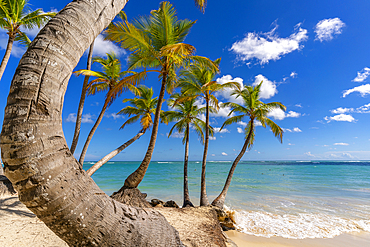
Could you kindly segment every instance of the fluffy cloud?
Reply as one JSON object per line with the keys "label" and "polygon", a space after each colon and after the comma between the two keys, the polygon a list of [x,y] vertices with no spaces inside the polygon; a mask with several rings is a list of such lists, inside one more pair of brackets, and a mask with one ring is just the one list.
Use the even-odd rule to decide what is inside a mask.
{"label": "fluffy cloud", "polygon": [[124,116],[122,115],[120,115],[116,113],[105,113],[104,116],[108,118],[113,118],[115,120],[120,118],[124,118]]}
{"label": "fluffy cloud", "polygon": [[338,114],[340,115],[336,115],[332,117],[329,117],[327,116],[324,118],[328,123],[332,121],[337,121],[350,122],[354,122],[356,121],[351,115],[347,114]]}
{"label": "fluffy cloud", "polygon": [[297,127],[296,127],[292,129],[288,129],[284,128],[282,129],[286,132],[293,132],[298,133],[303,131],[301,130]]}
{"label": "fluffy cloud", "polygon": [[361,95],[363,97],[368,94],[370,94],[370,84],[366,84],[364,85],[360,85],[362,86],[355,87],[351,89],[344,91],[343,96],[344,97],[345,97],[351,93],[355,92],[359,92]]}
{"label": "fluffy cloud", "polygon": [[[83,114],[82,117],[81,122],[84,123],[94,123],[94,121],[92,119],[92,115],[88,113],[89,114]],[[75,123],[77,119],[77,117],[76,113],[70,113],[67,118],[66,121],[67,122],[73,122]]]}
{"label": "fluffy cloud", "polygon": [[301,113],[293,112],[295,111],[290,111],[287,113],[280,109],[281,108],[277,108],[273,110],[268,114],[269,117],[273,117],[276,120],[282,120],[288,117],[290,117],[297,118],[301,116]]}
{"label": "fluffy cloud", "polygon": [[244,132],[242,128],[238,127],[237,128],[237,132],[239,133],[243,133]]}
{"label": "fluffy cloud", "polygon": [[227,156],[228,154],[224,152],[220,153],[224,156]]}
{"label": "fluffy cloud", "polygon": [[346,143],[335,143],[332,145],[343,146],[347,146],[350,144]]}
{"label": "fluffy cloud", "polygon": [[209,139],[212,140],[216,140],[216,137],[212,136],[209,136]]}
{"label": "fluffy cloud", "polygon": [[331,113],[335,114],[339,114],[352,112],[355,110],[352,108],[345,108],[339,107],[339,108],[332,110],[331,109]]}
{"label": "fluffy cloud", "polygon": [[[171,136],[169,137],[178,138],[183,138],[184,136],[184,134],[182,133],[176,132],[172,132]],[[166,133],[168,137],[169,134],[170,133]]]}
{"label": "fluffy cloud", "polygon": [[276,87],[277,87],[275,82],[270,81],[265,77],[263,75],[259,74],[260,75],[255,76],[255,82],[251,85],[256,86],[262,82],[263,80],[263,82],[260,89],[260,98],[264,99],[268,99],[272,97],[279,92],[277,91]]}
{"label": "fluffy cloud", "polygon": [[295,78],[296,78],[298,74],[297,73],[293,71],[292,73],[291,71],[290,77]]}
{"label": "fluffy cloud", "polygon": [[355,82],[362,82],[366,80],[370,74],[370,68],[366,67],[362,70],[363,71],[357,72],[357,75],[355,79],[352,80]]}
{"label": "fluffy cloud", "polygon": [[370,113],[370,103],[368,104],[364,105],[355,109],[353,108],[346,108],[340,107],[336,109],[329,111],[334,114],[351,113]]}
{"label": "fluffy cloud", "polygon": [[[125,54],[125,51],[111,41],[105,40],[103,35],[99,34],[95,40],[94,45],[93,51],[93,55],[97,56],[101,56],[105,57],[106,55],[106,53],[114,52],[117,56],[124,54]],[[88,53],[88,49],[85,53],[87,54]]]}
{"label": "fluffy cloud", "polygon": [[[235,96],[231,96],[232,89],[225,89],[225,90],[218,92],[214,95],[217,97],[221,96],[229,102],[232,102],[240,104],[244,101],[239,97],[237,100]],[[243,79],[238,77],[234,78],[230,75],[225,75],[220,78],[217,78],[216,80],[219,84],[223,84],[229,82],[236,82],[241,86],[239,87],[244,88],[243,81]]]}
{"label": "fluffy cloud", "polygon": [[308,152],[304,153],[304,154],[310,157],[314,157],[316,156],[310,153],[312,152]]}
{"label": "fluffy cloud", "polygon": [[338,35],[342,33],[342,29],[345,25],[344,21],[343,23],[339,18],[332,18],[330,19],[326,19],[322,20],[316,24],[314,32],[316,33],[316,40],[320,40],[320,42],[333,40],[334,36],[334,35]]}
{"label": "fluffy cloud", "polygon": [[363,106],[356,108],[356,113],[370,113],[370,103],[368,104],[367,104]]}
{"label": "fluffy cloud", "polygon": [[244,39],[240,41],[235,42],[232,46],[230,50],[236,53],[239,60],[244,61],[256,58],[255,59],[259,60],[261,65],[267,63],[271,60],[278,60],[284,55],[303,48],[302,42],[308,38],[306,29],[301,29],[300,24],[296,25],[294,33],[289,36],[285,38],[281,38],[275,33],[278,26],[269,32],[260,34],[254,33],[248,33]]}
{"label": "fluffy cloud", "polygon": [[221,131],[221,128],[215,127],[214,130],[215,133],[229,133],[229,129],[228,131],[226,128],[223,128]]}

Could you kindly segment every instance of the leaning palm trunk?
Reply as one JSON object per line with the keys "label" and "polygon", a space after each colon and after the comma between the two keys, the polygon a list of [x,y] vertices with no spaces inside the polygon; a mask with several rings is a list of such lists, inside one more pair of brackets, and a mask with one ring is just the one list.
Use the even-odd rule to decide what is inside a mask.
{"label": "leaning palm trunk", "polygon": [[253,121],[251,121],[250,131],[249,132],[241,151],[240,152],[234,161],[231,167],[227,178],[223,189],[220,194],[212,203],[212,205],[217,207],[221,209],[223,208],[227,192],[229,187],[231,183],[232,177],[238,163],[241,159],[245,153],[247,149],[251,139],[254,127]]}
{"label": "leaning palm trunk", "polygon": [[[80,133],[83,109],[86,96],[86,94],[88,87],[88,83],[90,76],[85,76],[84,79],[81,95],[77,114],[76,121],[75,129],[73,139],[70,150],[73,155],[76,149]],[[91,70],[92,54],[93,54],[94,40],[91,45],[90,45],[88,57],[87,66],[87,70]]]}
{"label": "leaning palm trunk", "polygon": [[107,108],[108,102],[109,101],[106,101],[102,108],[102,109],[96,121],[89,134],[87,138],[80,156],[79,161],[81,168],[83,167],[83,163],[87,152],[88,147],[91,141],[93,136],[99,125],[102,120],[102,119]]}
{"label": "leaning palm trunk", "polygon": [[183,207],[185,207],[189,206],[193,207],[193,205],[190,200],[188,185],[188,166],[189,140],[189,124],[188,122],[186,129],[187,136],[186,134],[185,148],[184,167],[184,198]]}
{"label": "leaning palm trunk", "polygon": [[87,173],[90,177],[91,176],[102,166],[107,162],[118,154],[130,145],[135,141],[145,134],[145,129],[142,129],[139,133],[119,147],[113,151],[111,152],[96,163],[89,169],[88,168]]}
{"label": "leaning palm trunk", "polygon": [[2,77],[2,76],[4,72],[10,57],[13,44],[14,40],[14,37],[9,37],[5,54],[4,55],[3,59],[0,66],[0,82]]}
{"label": "leaning palm trunk", "polygon": [[200,202],[200,206],[209,206],[209,201],[207,197],[206,188],[206,162],[208,149],[209,137],[209,101],[210,100],[206,99],[206,117],[205,136],[205,140],[203,158],[202,162],[201,181],[201,189]]}
{"label": "leaning palm trunk", "polygon": [[169,225],[165,218],[154,210],[135,208],[119,203],[108,197],[80,167],[68,148],[62,129],[62,113],[64,94],[73,69],[88,46],[126,4],[126,0],[93,0],[89,1],[74,1],[70,3],[40,31],[21,60],[13,78],[7,103],[1,135],[1,153],[5,174],[13,184],[18,192],[20,200],[44,223],[70,246],[183,246],[175,229]]}
{"label": "leaning palm trunk", "polygon": [[151,137],[146,154],[142,162],[138,168],[131,174],[126,179],[123,187],[132,188],[136,188],[140,183],[142,181],[149,166],[154,149],[157,137],[160,117],[161,107],[163,102],[165,92],[166,80],[167,75],[163,75],[162,83],[156,110],[154,119],[152,132]]}

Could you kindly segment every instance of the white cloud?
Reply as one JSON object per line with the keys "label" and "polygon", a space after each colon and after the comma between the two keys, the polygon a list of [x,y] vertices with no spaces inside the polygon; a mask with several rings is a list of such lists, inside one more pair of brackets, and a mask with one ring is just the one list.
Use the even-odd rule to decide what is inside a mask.
{"label": "white cloud", "polygon": [[215,127],[214,130],[215,133],[229,133],[229,129],[228,131],[226,128],[223,128],[221,131],[221,128]]}
{"label": "white cloud", "polygon": [[370,68],[366,67],[362,70],[363,71],[357,72],[357,75],[355,79],[352,80],[355,82],[362,82],[366,80],[370,74]]}
{"label": "white cloud", "polygon": [[[222,91],[216,93],[215,96],[217,97],[221,96],[229,102],[239,103],[239,104],[243,103],[242,97],[241,99],[240,96],[237,100],[235,96],[231,96],[231,92],[234,90],[229,88]],[[234,78],[230,75],[225,75],[220,78],[217,78],[216,80],[219,84],[223,84],[229,82],[237,82],[243,90],[244,86],[243,83],[243,79],[239,77]]]}
{"label": "white cloud", "polygon": [[[17,42],[14,42],[13,45],[11,53],[12,56],[19,58],[25,53],[26,49],[25,47],[21,45]],[[0,29],[0,50],[5,50],[7,46],[8,40],[8,36],[5,30]]]}
{"label": "white cloud", "polygon": [[216,137],[212,136],[209,136],[209,139],[212,140],[216,140]]}
{"label": "white cloud", "polygon": [[370,103],[368,104],[367,104],[363,106],[356,108],[356,113],[370,113]]}
{"label": "white cloud", "polygon": [[[122,54],[125,54],[125,51],[117,45],[112,42],[113,41],[104,40],[104,36],[100,34],[99,34],[95,40],[94,44],[93,53],[94,56],[100,56],[105,57],[107,52],[108,53],[113,52],[118,56]],[[88,50],[84,53],[87,54],[88,54]]]}
{"label": "white cloud", "polygon": [[220,153],[224,156],[227,156],[228,154],[224,152]]}
{"label": "white cloud", "polygon": [[314,32],[316,33],[316,40],[320,40],[320,42],[333,40],[334,36],[334,35],[338,35],[342,33],[342,29],[345,25],[344,21],[343,23],[339,18],[328,18],[330,19],[325,19],[320,21],[316,24]]}
{"label": "white cloud", "polygon": [[297,118],[301,116],[301,113],[293,112],[295,111],[290,111],[287,113],[286,113],[282,110],[279,108],[277,108],[273,110],[267,115],[270,117],[272,117],[277,120],[282,120],[288,117],[290,117]]}
{"label": "white cloud", "polygon": [[295,28],[295,32],[286,38],[280,38],[275,32],[278,27],[277,26],[269,32],[265,33],[248,33],[244,39],[240,41],[235,42],[232,46],[230,50],[236,53],[239,60],[244,61],[256,58],[255,59],[259,60],[261,65],[267,63],[271,60],[275,61],[279,59],[284,55],[303,48],[302,42],[308,39],[307,30],[300,27],[299,23]]}
{"label": "white cloud", "polygon": [[[182,133],[180,133],[176,131],[177,132],[172,132],[171,136],[169,137],[178,138],[183,138],[184,136],[184,134]],[[169,134],[170,133],[166,133],[168,137]]]}
{"label": "white cloud", "polygon": [[296,127],[292,129],[288,129],[284,128],[282,129],[286,132],[294,132],[298,133],[303,131],[301,130],[297,127]]}
{"label": "white cloud", "polygon": [[[93,119],[92,121],[92,115],[88,113],[87,114],[83,114],[81,119],[81,123],[94,123]],[[76,113],[70,113],[67,118],[66,121],[67,122],[73,122],[75,123],[77,119],[77,117]]]}
{"label": "white cloud", "polygon": [[295,78],[296,78],[298,74],[297,73],[293,71],[292,73],[291,71],[290,77]]}
{"label": "white cloud", "polygon": [[350,144],[346,143],[335,143],[332,145],[343,146],[347,146]]}
{"label": "white cloud", "polygon": [[105,113],[104,116],[108,118],[113,118],[115,120],[120,118],[124,118],[124,116],[116,113]]}
{"label": "white cloud", "polygon": [[368,94],[370,94],[370,84],[366,84],[364,85],[360,85],[362,86],[355,87],[351,89],[344,91],[343,96],[344,97],[345,97],[351,93],[355,92],[359,92],[361,95],[363,97]]}
{"label": "white cloud", "polygon": [[327,116],[324,118],[328,123],[332,121],[339,121],[354,122],[356,121],[351,115],[347,114],[338,114],[340,115],[336,115],[332,117],[329,117]]}
{"label": "white cloud", "polygon": [[315,157],[316,156],[310,153],[312,152],[307,152],[304,154],[311,157]]}
{"label": "white cloud", "polygon": [[242,128],[238,127],[237,128],[238,133],[243,133],[244,132]]}
{"label": "white cloud", "polygon": [[246,122],[240,121],[236,123],[238,124],[245,127],[248,125]]}
{"label": "white cloud", "polygon": [[302,105],[301,104],[297,104],[294,106],[301,108],[302,108]]}
{"label": "white cloud", "polygon": [[272,97],[279,92],[277,91],[276,87],[277,87],[275,82],[270,81],[264,76],[260,74],[256,76],[255,77],[255,82],[251,85],[255,86],[259,85],[262,81],[264,81],[263,82],[260,89],[260,98],[264,99],[268,99]]}
{"label": "white cloud", "polygon": [[339,107],[339,108],[332,110],[331,109],[331,113],[335,114],[339,114],[353,112],[354,109],[352,108],[345,108]]}

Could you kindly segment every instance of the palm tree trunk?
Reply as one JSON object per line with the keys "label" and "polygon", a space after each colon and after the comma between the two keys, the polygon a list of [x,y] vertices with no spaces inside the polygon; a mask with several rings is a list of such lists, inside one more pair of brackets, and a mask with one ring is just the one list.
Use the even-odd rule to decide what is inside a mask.
{"label": "palm tree trunk", "polygon": [[69,149],[62,130],[62,114],[64,95],[73,70],[83,53],[95,38],[125,6],[127,0],[92,0],[90,1],[72,1],[49,22],[36,37],[20,61],[12,81],[4,116],[0,145],[5,174],[10,180],[18,192],[20,200],[55,233],[70,246],[183,246],[175,229],[168,224],[164,217],[154,210],[148,209],[133,208],[115,201],[107,196],[81,168]]}
{"label": "palm tree trunk", "polygon": [[208,149],[209,139],[209,100],[210,99],[206,98],[206,114],[205,141],[203,157],[202,163],[201,180],[201,189],[200,202],[200,206],[209,206],[209,201],[207,197],[206,188],[206,162]]}
{"label": "palm tree trunk", "polygon": [[[76,121],[75,130],[70,150],[73,155],[76,149],[80,133],[81,124],[83,109],[86,96],[87,89],[88,87],[88,83],[90,76],[85,76],[84,79],[81,95],[78,109]],[[88,57],[87,66],[87,70],[91,70],[92,54],[93,54],[94,40],[90,46]]]}
{"label": "palm tree trunk", "polygon": [[88,136],[85,143],[79,159],[80,166],[81,168],[83,167],[83,163],[86,155],[89,144],[91,142],[92,138],[100,123],[101,122],[105,112],[106,111],[108,102],[105,102],[101,111],[97,119]]}
{"label": "palm tree trunk", "polygon": [[3,59],[0,66],[0,82],[2,77],[2,76],[4,72],[10,57],[12,49],[13,44],[15,37],[11,36],[9,36],[9,37],[5,54],[4,55]]}
{"label": "palm tree trunk", "polygon": [[252,119],[250,130],[241,151],[240,152],[234,161],[231,167],[227,178],[223,189],[219,195],[212,203],[212,205],[217,207],[221,209],[223,208],[227,192],[229,187],[231,183],[232,177],[238,163],[241,159],[245,153],[248,147],[254,128],[254,124]]}
{"label": "palm tree trunk", "polygon": [[189,206],[194,207],[190,200],[188,185],[188,162],[189,144],[189,135],[190,127],[189,129],[189,124],[188,122],[186,129],[186,135],[185,148],[184,167],[184,198],[183,207],[185,207]]}
{"label": "palm tree trunk", "polygon": [[131,174],[126,179],[123,187],[132,188],[136,188],[140,183],[143,179],[150,163],[151,159],[154,149],[157,137],[158,130],[160,117],[161,107],[164,100],[166,81],[167,74],[163,74],[163,77],[159,96],[153,124],[153,127],[150,141],[148,147],[147,151],[143,160],[139,167]]}
{"label": "palm tree trunk", "polygon": [[142,129],[140,132],[131,139],[113,151],[111,152],[96,163],[88,170],[87,169],[87,173],[90,177],[91,176],[102,166],[107,162],[118,154],[131,144],[138,139],[143,135],[144,135],[146,130]]}

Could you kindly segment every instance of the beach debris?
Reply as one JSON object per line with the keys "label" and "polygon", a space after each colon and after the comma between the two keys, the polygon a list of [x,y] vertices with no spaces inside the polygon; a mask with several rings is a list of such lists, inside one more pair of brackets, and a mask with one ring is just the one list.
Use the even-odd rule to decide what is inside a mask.
{"label": "beach debris", "polygon": [[223,231],[234,230],[236,229],[235,225],[234,212],[226,210],[221,209],[217,207],[211,207],[216,211],[217,217],[218,219],[223,230]]}

